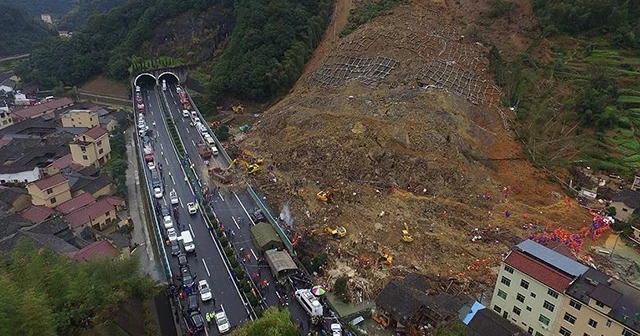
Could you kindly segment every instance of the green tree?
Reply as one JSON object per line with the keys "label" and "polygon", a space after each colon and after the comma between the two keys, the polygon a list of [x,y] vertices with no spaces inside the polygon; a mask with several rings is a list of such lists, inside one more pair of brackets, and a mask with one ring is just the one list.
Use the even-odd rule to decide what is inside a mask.
{"label": "green tree", "polygon": [[286,309],[280,309],[273,307],[268,309],[267,309],[259,319],[252,321],[236,329],[231,335],[234,336],[269,336],[273,335],[284,336],[294,336],[298,335],[298,328],[292,321],[290,312]]}

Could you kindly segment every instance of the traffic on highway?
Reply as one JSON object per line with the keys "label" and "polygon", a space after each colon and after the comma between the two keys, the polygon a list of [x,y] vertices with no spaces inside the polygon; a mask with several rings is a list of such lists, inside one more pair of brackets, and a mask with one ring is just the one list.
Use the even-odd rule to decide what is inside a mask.
{"label": "traffic on highway", "polygon": [[[138,83],[135,90],[137,112],[136,117],[140,157],[145,166],[144,173],[151,205],[155,215],[154,224],[158,238],[163,244],[160,252],[168,267],[172,282],[168,290],[174,295],[179,317],[179,327],[192,334],[221,334],[254,318],[253,308],[236,284],[235,270],[231,269],[214,232],[214,228],[207,220],[201,205],[211,205],[225,235],[229,240],[237,258],[258,296],[261,307],[287,305],[303,334],[324,322],[334,335],[342,335],[341,328],[332,312],[323,307],[322,297],[317,297],[310,291],[313,284],[304,273],[299,271],[286,279],[275,279],[262,251],[253,245],[250,228],[265,218],[251,196],[245,189],[227,190],[210,178],[210,168],[224,170],[231,164],[220,153],[212,131],[197,110],[185,98],[186,93],[174,81],[163,79],[160,87],[151,81]],[[180,157],[172,141],[167,122],[173,123],[184,148],[184,156]],[[201,155],[204,146],[211,155]],[[191,168],[196,174],[190,174]]]}

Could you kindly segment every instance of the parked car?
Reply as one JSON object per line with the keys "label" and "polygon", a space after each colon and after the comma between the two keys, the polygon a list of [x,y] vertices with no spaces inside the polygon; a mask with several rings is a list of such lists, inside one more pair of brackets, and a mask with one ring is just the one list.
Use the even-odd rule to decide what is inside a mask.
{"label": "parked car", "polygon": [[199,302],[198,301],[198,297],[196,293],[191,293],[193,294],[188,295],[186,299],[187,312],[191,313],[192,312],[197,311],[195,312],[200,312]]}
{"label": "parked car", "polygon": [[156,168],[155,162],[153,161],[149,161],[147,164],[149,169],[152,170]]}
{"label": "parked car", "polygon": [[212,299],[212,293],[210,288],[206,280],[200,280],[198,283],[198,288],[201,296],[201,300],[203,301],[207,301]]}
{"label": "parked car", "polygon": [[167,229],[167,235],[169,240],[173,242],[173,241],[177,241],[178,237],[178,236],[174,228],[171,228]]}
{"label": "parked car", "polygon": [[230,325],[227,318],[226,313],[222,308],[220,309],[215,311],[215,316],[216,324],[220,334],[227,332],[230,330]]}
{"label": "parked car", "polygon": [[197,312],[192,312],[187,320],[188,328],[189,331],[192,335],[199,332],[203,330],[205,325],[205,321],[200,313],[196,311]]}
{"label": "parked car", "polygon": [[256,209],[252,215],[251,213],[251,217],[253,221],[253,222],[257,223],[262,221],[266,218],[265,217],[261,209]]}
{"label": "parked car", "polygon": [[189,286],[189,287],[193,286],[195,277],[194,275],[193,277],[188,267],[184,267],[180,269],[180,278],[181,276],[183,286]]}
{"label": "parked car", "polygon": [[186,118],[189,118],[190,116],[190,112],[187,110],[183,110],[182,116]]}
{"label": "parked car", "polygon": [[175,205],[179,203],[179,199],[176,191],[174,189],[169,193],[170,203],[173,205]]}
{"label": "parked car", "polygon": [[179,244],[177,240],[175,241],[171,241],[171,254],[172,256],[176,256],[180,255],[181,251],[180,245]]}
{"label": "parked car", "polygon": [[154,197],[158,199],[162,198],[163,196],[163,191],[161,187],[156,187],[153,189],[154,193]]}
{"label": "parked car", "polygon": [[170,211],[168,207],[166,205],[162,204],[160,207],[162,216],[165,217],[163,216],[168,216],[170,215]]}
{"label": "parked car", "polygon": [[189,202],[188,204],[187,202],[188,213],[191,214],[196,214],[197,212],[197,207],[195,203],[193,202]]}
{"label": "parked car", "polygon": [[165,229],[168,229],[173,228],[173,224],[172,217],[170,216],[164,216],[163,218],[163,222]]}
{"label": "parked car", "polygon": [[178,256],[178,264],[180,268],[184,267],[188,265],[188,262],[187,255],[183,253],[180,253]]}

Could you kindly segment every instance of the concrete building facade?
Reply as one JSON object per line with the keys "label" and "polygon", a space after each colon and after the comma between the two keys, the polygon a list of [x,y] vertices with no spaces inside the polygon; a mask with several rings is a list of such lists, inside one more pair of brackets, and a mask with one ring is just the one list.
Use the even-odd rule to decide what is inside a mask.
{"label": "concrete building facade", "polygon": [[60,116],[63,127],[85,127],[90,129],[94,127],[99,126],[99,117],[97,112],[92,110],[71,110],[65,113]]}
{"label": "concrete building facade", "polygon": [[13,116],[10,112],[3,110],[5,109],[0,109],[0,129],[3,129],[14,124],[14,120]]}
{"label": "concrete building facade", "polygon": [[43,205],[52,208],[71,199],[71,194],[67,178],[61,173],[44,178],[28,184],[27,186],[27,190],[32,199],[32,205]]}

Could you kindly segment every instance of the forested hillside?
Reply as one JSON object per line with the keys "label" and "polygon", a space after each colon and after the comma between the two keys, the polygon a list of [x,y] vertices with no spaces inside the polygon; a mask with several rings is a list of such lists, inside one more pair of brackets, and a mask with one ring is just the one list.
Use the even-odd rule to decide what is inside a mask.
{"label": "forested hillside", "polygon": [[98,74],[105,74],[114,79],[123,79],[127,77],[130,57],[144,41],[148,40],[153,36],[155,28],[165,20],[190,10],[199,11],[205,10],[214,1],[206,0],[131,0],[124,5],[113,9],[107,13],[92,16],[84,27],[79,31],[75,33],[73,38],[68,40],[55,40],[34,50],[30,59],[19,67],[17,71],[19,75],[28,81],[37,83],[46,88],[53,87],[61,82],[65,85],[79,85],[92,76]]}
{"label": "forested hillside", "polygon": [[67,13],[63,16],[57,26],[58,30],[74,31],[80,29],[89,19],[93,15],[99,13],[106,13],[111,9],[122,5],[128,1],[126,0],[78,0],[77,4]]}
{"label": "forested hillside", "polygon": [[26,53],[37,43],[44,41],[49,37],[55,35],[55,31],[47,26],[39,19],[32,18],[21,8],[0,0],[0,27],[3,31],[0,35],[0,57]]}
{"label": "forested hillside", "polygon": [[328,0],[239,0],[235,2],[236,16],[236,27],[232,34],[228,47],[214,71],[211,85],[213,100],[218,99],[224,94],[260,101],[264,101],[287,92],[297,80],[304,66],[322,37],[330,16],[332,2]]}
{"label": "forested hillside", "polygon": [[147,278],[141,276],[135,259],[123,261],[79,262],[46,250],[36,250],[25,242],[20,242],[12,254],[5,257],[0,266],[0,335],[37,335],[41,336],[56,335],[83,335],[96,334],[92,328],[112,322],[119,304],[128,299],[135,298],[143,299],[153,295],[155,285]]}

